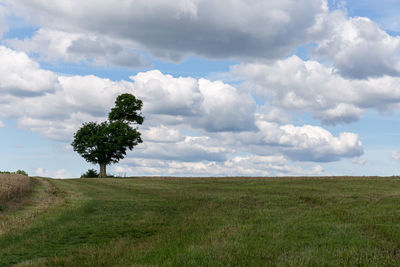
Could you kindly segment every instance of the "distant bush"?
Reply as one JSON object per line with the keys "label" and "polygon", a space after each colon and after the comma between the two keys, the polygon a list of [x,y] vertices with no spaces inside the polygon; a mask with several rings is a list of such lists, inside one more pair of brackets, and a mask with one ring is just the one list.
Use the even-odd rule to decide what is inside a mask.
{"label": "distant bush", "polygon": [[91,169],[90,168],[87,172],[81,175],[81,178],[98,178],[99,176],[99,172],[98,174],[97,170]]}
{"label": "distant bush", "polygon": [[28,176],[27,172],[26,172],[23,170],[18,170],[14,173],[18,174]]}
{"label": "distant bush", "polygon": [[2,171],[0,171],[0,174],[18,174],[28,176],[28,173],[23,170],[17,170],[16,172]]}

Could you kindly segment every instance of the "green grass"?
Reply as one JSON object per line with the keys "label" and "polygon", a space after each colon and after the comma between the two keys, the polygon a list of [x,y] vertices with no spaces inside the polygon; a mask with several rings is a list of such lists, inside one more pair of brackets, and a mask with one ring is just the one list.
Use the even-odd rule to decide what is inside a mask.
{"label": "green grass", "polygon": [[400,178],[358,178],[238,179],[161,179],[90,179],[56,180],[38,179],[38,185],[32,197],[31,204],[16,212],[1,215],[0,220],[0,267],[14,264],[44,266],[111,266],[184,266],[258,266],[263,265],[296,266],[300,265],[319,266],[400,265]]}

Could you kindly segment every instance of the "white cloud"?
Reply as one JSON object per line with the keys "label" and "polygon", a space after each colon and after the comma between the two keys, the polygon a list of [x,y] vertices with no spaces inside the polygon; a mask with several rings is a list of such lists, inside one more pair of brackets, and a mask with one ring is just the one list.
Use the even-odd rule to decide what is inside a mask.
{"label": "white cloud", "polygon": [[343,78],[332,69],[314,61],[304,61],[295,55],[286,59],[269,64],[244,64],[233,66],[232,72],[246,80],[242,83],[241,88],[248,90],[268,102],[269,105],[282,110],[312,112],[314,117],[326,124],[348,123],[359,120],[364,110],[372,108],[381,111],[395,110],[400,102],[400,78],[387,76],[365,80],[355,80]]}
{"label": "white cloud", "polygon": [[352,163],[358,165],[362,165],[362,166],[366,165],[366,160],[364,160],[360,158],[354,158],[352,161]]}
{"label": "white cloud", "polygon": [[113,105],[116,97],[123,92],[132,91],[132,84],[127,82],[114,82],[107,79],[103,79],[93,76],[58,76],[57,81],[58,88],[55,92],[46,94],[42,96],[18,98],[16,97],[11,98],[5,103],[0,102],[1,117],[12,117],[17,118],[18,124],[21,128],[35,131],[43,134],[47,137],[54,140],[67,141],[71,140],[73,134],[80,125],[86,121],[99,121],[105,119],[109,110]]}
{"label": "white cloud", "polygon": [[0,123],[0,128],[5,128],[6,126],[1,120]]}
{"label": "white cloud", "polygon": [[145,142],[150,141],[148,142],[170,143],[174,143],[179,142],[184,140],[184,136],[181,134],[179,130],[175,129],[169,128],[161,124],[159,127],[149,127],[149,128],[142,131],[142,138]]}
{"label": "white cloud", "polygon": [[212,132],[227,131],[250,131],[255,129],[254,120],[255,120],[254,115],[256,109],[256,105],[250,94],[240,92],[235,88],[220,81],[212,82],[205,79],[199,79],[199,88],[204,98],[203,104],[204,116],[198,120],[195,120],[195,125],[197,125]]}
{"label": "white cloud", "polygon": [[316,165],[310,164],[304,165],[291,165],[283,156],[238,156],[222,162],[185,162],[161,160],[128,158],[124,160],[124,165],[121,170],[127,170],[127,175],[133,175],[133,172],[138,175],[152,175],[189,176],[250,176],[282,176],[321,175],[324,171],[321,165]]}
{"label": "white cloud", "polygon": [[356,133],[341,133],[338,137],[334,137],[331,133],[321,127],[308,125],[300,126],[295,126],[291,124],[280,126],[278,124],[265,121],[258,121],[257,125],[261,132],[249,136],[245,142],[249,144],[257,144],[261,150],[263,145],[274,147],[279,147],[280,152],[292,159],[296,161],[310,161],[323,162],[336,161],[343,157],[353,157],[363,155],[363,146]]}
{"label": "white cloud", "polygon": [[343,12],[335,12],[327,16],[327,39],[319,42],[314,55],[321,57],[325,57],[333,61],[333,65],[341,75],[352,78],[363,79],[370,77],[378,77],[386,75],[400,76],[400,59],[399,55],[400,49],[400,37],[394,37],[389,35],[374,22],[367,18],[363,17],[356,17],[348,19]]}
{"label": "white cloud", "polygon": [[66,178],[71,177],[65,169],[60,169],[54,172],[52,171],[47,170],[41,167],[40,167],[36,169],[35,173],[37,176],[44,177],[64,178]]}
{"label": "white cloud", "polygon": [[[39,64],[31,60],[25,53],[17,52],[3,46],[0,46],[0,57],[2,64],[0,64],[0,95],[23,96],[35,96],[42,95],[46,93],[54,92],[57,88],[58,85],[57,80],[57,76],[53,73],[49,71],[43,70],[40,68]],[[0,104],[5,99],[0,100]]]}
{"label": "white cloud", "polygon": [[349,10],[363,10],[363,14],[368,14],[369,16],[386,30],[394,32],[400,32],[400,22],[398,18],[398,14],[400,6],[399,1],[395,0],[381,0],[379,1],[348,1],[347,5]]}
{"label": "white cloud", "polygon": [[107,79],[103,79],[93,76],[58,76],[58,90],[51,94],[49,93],[39,97],[27,97],[22,99],[16,98],[11,102],[0,104],[1,116],[18,117],[18,124],[21,128],[35,131],[43,134],[47,137],[54,140],[67,141],[71,140],[73,134],[82,123],[86,121],[99,121],[105,119],[109,110],[113,105],[116,97],[123,92],[132,91],[132,84],[127,82],[114,82]]}
{"label": "white cloud", "polygon": [[201,111],[201,104],[203,100],[203,96],[199,89],[198,82],[196,79],[188,77],[182,78],[184,77],[175,78],[170,75],[165,75],[157,70],[152,70],[154,71],[142,72],[130,78],[134,81],[135,90],[135,94],[146,103],[143,109],[145,113],[179,116],[193,116],[198,115]]}
{"label": "white cloud", "polygon": [[316,119],[320,119],[322,121],[326,124],[329,124],[334,125],[340,123],[349,123],[357,121],[359,121],[364,110],[360,108],[351,104],[345,103],[340,103],[335,106],[336,107],[326,109],[315,114],[314,116]]}
{"label": "white cloud", "polygon": [[48,173],[45,169],[41,168],[37,168],[35,172],[36,175],[39,176],[44,177],[48,176]]}
{"label": "white cloud", "polygon": [[400,152],[398,151],[394,151],[392,154],[392,159],[396,161],[399,161],[400,163]]}
{"label": "white cloud", "polygon": [[223,2],[208,0],[183,0],[177,1],[149,0],[129,0],[116,4],[111,0],[101,1],[89,0],[84,2],[76,0],[60,0],[50,4],[39,0],[26,1],[20,0],[5,0],[15,13],[28,19],[44,28],[70,32],[87,33],[98,36],[102,35],[110,38],[129,41],[132,48],[139,48],[150,51],[154,56],[171,60],[179,60],[188,55],[193,54],[210,58],[249,58],[253,59],[264,58],[276,58],[287,55],[299,45],[308,42],[315,34],[315,26],[328,11],[327,0],[277,0],[263,1],[227,0]]}
{"label": "white cloud", "polygon": [[231,148],[220,145],[218,145],[218,140],[214,140],[207,136],[197,137],[186,136],[184,140],[173,143],[168,142],[164,143],[159,143],[145,142],[135,150],[135,154],[137,157],[173,160],[186,162],[207,161],[223,161],[227,159],[227,155],[233,154],[234,150]]}
{"label": "white cloud", "polygon": [[80,33],[72,33],[63,31],[41,28],[31,37],[23,40],[15,39],[9,39],[4,42],[11,48],[34,55],[39,54],[40,61],[55,62],[60,61],[78,63],[83,63],[102,66],[117,66],[135,68],[144,68],[152,66],[145,58],[137,53],[124,48],[121,44],[110,40],[106,38],[102,38],[91,35]]}
{"label": "white cloud", "polygon": [[[131,92],[144,101],[145,123],[142,127],[145,143],[135,148],[135,156],[140,157],[189,162],[205,161],[212,162],[224,162],[236,152],[236,145],[243,151],[256,155],[265,155],[266,151],[285,156],[297,161],[336,161],[343,157],[354,157],[362,154],[362,146],[357,135],[350,133],[343,133],[338,137],[334,137],[327,131],[320,127],[309,126],[297,127],[290,125],[282,125],[267,121],[268,115],[262,120],[255,121],[256,113],[256,105],[251,97],[235,88],[218,81],[214,82],[203,79],[197,80],[193,78],[175,78],[170,75],[165,75],[158,71],[151,71],[131,77],[134,82],[115,82],[93,76],[58,76],[59,90],[40,97],[20,99],[3,107],[12,107],[16,110],[14,116],[18,116],[18,125],[22,128],[41,133],[51,139],[70,143],[74,132],[80,127],[82,122],[104,120],[117,95],[126,92]],[[185,130],[199,129],[201,136],[196,137],[186,136]],[[158,116],[169,116],[169,120],[161,120]]]}
{"label": "white cloud", "polygon": [[116,172],[118,176],[123,176],[132,175],[134,172],[133,168],[127,166],[123,166],[119,165],[118,166],[114,166],[113,171],[114,172]]}
{"label": "white cloud", "polygon": [[[125,92],[132,93],[144,101],[145,123],[140,127],[145,142],[137,147],[129,157],[140,164],[138,171],[146,174],[163,172],[172,175],[191,173],[195,175],[222,175],[226,174],[259,175],[273,175],[321,173],[322,169],[317,165],[304,168],[292,164],[292,161],[312,161],[317,162],[336,161],[342,158],[358,156],[362,155],[362,145],[355,133],[342,133],[337,138],[323,128],[309,125],[297,126],[268,121],[271,114],[262,114],[250,94],[220,81],[212,82],[208,80],[166,75],[157,70],[140,73],[131,77],[132,81],[114,81],[94,76],[64,76],[41,70],[37,63],[31,60],[23,53],[4,48],[7,53],[15,54],[30,63],[21,66],[16,73],[23,72],[25,67],[28,71],[34,66],[39,74],[43,73],[52,78],[49,84],[39,82],[36,90],[47,92],[42,94],[20,97],[12,90],[21,90],[17,88],[4,92],[5,102],[0,102],[0,115],[6,118],[12,117],[17,119],[19,127],[40,133],[49,138],[67,143],[71,142],[74,133],[80,126],[82,122],[104,120],[118,95]],[[37,174],[47,176],[65,177],[69,175],[62,170],[51,173],[39,168]],[[28,83],[30,76],[21,76],[20,81],[21,86]],[[45,91],[47,87],[56,89]],[[192,137],[187,133],[197,133]],[[8,74],[5,68],[3,76]],[[239,156],[243,153],[250,156]]]}
{"label": "white cloud", "polygon": [[262,177],[271,176],[286,176],[321,175],[324,171],[321,165],[299,166],[294,166],[284,165],[287,163],[282,157],[238,157],[224,162],[182,162],[148,159],[130,159],[124,160],[124,164],[115,166],[111,169],[111,173],[122,177],[137,176],[183,176],[204,177],[217,176],[215,177],[230,176],[238,176],[251,177],[258,176]]}
{"label": "white cloud", "polygon": [[133,93],[144,101],[144,112],[152,114],[179,116],[181,120],[174,118],[175,123],[183,123],[191,125],[191,127],[205,130],[209,132],[232,131],[245,131],[254,129],[254,113],[256,108],[256,104],[250,94],[241,92],[231,86],[220,81],[212,82],[205,79],[196,79],[188,77],[182,77],[176,78],[170,75],[165,75],[155,69],[154,71],[142,72],[130,78],[134,81]]}
{"label": "white cloud", "polygon": [[[147,118],[146,126],[151,127],[160,125],[159,116],[169,116],[170,124],[186,124],[189,129],[198,128],[207,132],[225,131],[229,130],[238,131],[244,131],[254,128],[254,116],[255,104],[250,95],[238,92],[236,88],[219,82],[211,82],[203,79],[199,80],[192,78],[175,78],[169,75],[165,75],[158,71],[151,71],[144,73],[140,73],[132,78],[134,82],[121,81],[117,82],[93,76],[57,76],[50,72],[45,72],[54,78],[54,86],[58,89],[38,97],[12,98],[14,90],[19,92],[19,88],[14,89],[4,96],[9,99],[0,105],[1,117],[16,117],[21,128],[37,131],[52,139],[65,141],[70,140],[74,131],[85,121],[95,121],[104,120],[118,95],[124,92],[131,92],[144,101],[144,112]],[[150,128],[143,133],[152,140],[163,138],[166,142],[165,137],[154,137],[161,129]],[[176,130],[167,129],[171,141],[178,139],[183,139]],[[27,76],[20,79],[23,85],[28,83]],[[38,92],[47,88],[37,87]],[[161,123],[168,123],[167,119]]]}
{"label": "white cloud", "polygon": [[84,34],[70,33],[59,31],[40,28],[32,37],[23,40],[15,39],[11,39],[5,40],[6,44],[13,49],[25,52],[29,54],[40,53],[41,58],[40,59],[44,61],[51,61],[58,60],[62,59],[66,61],[77,62],[81,60],[80,58],[71,54],[67,53],[67,49],[71,46],[73,41],[78,39]]}
{"label": "white cloud", "polygon": [[66,170],[64,169],[59,169],[61,170],[57,170],[54,177],[57,178],[68,178],[69,175],[68,174]]}

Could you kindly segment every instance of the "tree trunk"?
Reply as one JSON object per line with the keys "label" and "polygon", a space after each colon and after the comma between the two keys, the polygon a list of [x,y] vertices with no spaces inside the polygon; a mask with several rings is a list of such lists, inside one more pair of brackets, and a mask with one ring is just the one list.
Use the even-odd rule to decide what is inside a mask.
{"label": "tree trunk", "polygon": [[107,177],[106,170],[106,164],[104,163],[100,163],[100,169],[99,178],[105,178]]}

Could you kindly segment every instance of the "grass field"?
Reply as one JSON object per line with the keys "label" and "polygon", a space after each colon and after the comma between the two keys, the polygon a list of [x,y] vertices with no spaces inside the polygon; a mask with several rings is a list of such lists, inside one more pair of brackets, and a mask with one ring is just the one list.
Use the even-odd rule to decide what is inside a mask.
{"label": "grass field", "polygon": [[53,180],[35,178],[36,185],[29,205],[17,211],[0,213],[0,266],[19,265],[98,266],[138,266],[214,266],[307,265],[311,266],[400,265],[400,178],[354,178],[322,178],[232,179],[89,179]]}

